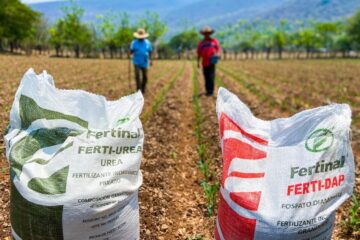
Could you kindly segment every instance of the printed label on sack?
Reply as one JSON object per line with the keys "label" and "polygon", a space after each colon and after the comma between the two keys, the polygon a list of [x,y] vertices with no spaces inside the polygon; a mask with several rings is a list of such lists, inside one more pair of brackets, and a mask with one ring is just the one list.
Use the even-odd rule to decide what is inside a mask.
{"label": "printed label on sack", "polygon": [[[347,173],[351,171],[347,163],[351,161],[353,157],[346,141],[341,141],[342,138],[335,135],[335,126],[328,128],[318,128],[314,130],[302,141],[295,145],[272,147],[271,135],[260,137],[245,130],[224,113],[220,113],[219,119],[223,158],[223,167],[220,203],[215,234],[216,239],[320,239],[330,239],[335,217],[334,211],[349,196],[346,190],[347,184]],[[337,151],[333,149],[343,149],[343,151]]]}
{"label": "printed label on sack", "polygon": [[129,123],[129,117],[122,118],[117,121],[117,128],[106,130],[99,130],[89,129],[89,123],[82,118],[41,107],[33,98],[23,95],[18,95],[18,117],[21,123],[21,130],[7,138],[8,144],[7,153],[11,166],[11,219],[13,235],[16,239],[127,239],[134,240],[139,238],[139,219],[137,191],[142,183],[142,176],[139,170],[143,147],[143,130],[139,120]]}

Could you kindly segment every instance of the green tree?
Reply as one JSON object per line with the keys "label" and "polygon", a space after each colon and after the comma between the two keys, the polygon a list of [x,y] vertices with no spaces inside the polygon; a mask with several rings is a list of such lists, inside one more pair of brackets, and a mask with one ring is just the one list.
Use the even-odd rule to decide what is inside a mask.
{"label": "green tree", "polygon": [[171,38],[169,43],[171,47],[175,50],[179,48],[189,50],[191,50],[197,47],[197,45],[200,40],[200,36],[198,32],[197,32],[195,28],[189,30],[187,30],[180,33],[176,35]]}
{"label": "green tree", "polygon": [[349,19],[348,23],[347,32],[350,38],[359,49],[360,45],[360,9],[354,16]]}
{"label": "green tree", "polygon": [[320,43],[322,47],[327,52],[331,51],[334,47],[335,39],[338,32],[339,24],[340,23],[334,22],[315,22],[314,25],[315,30],[318,34]]}
{"label": "green tree", "polygon": [[39,21],[41,16],[38,12],[34,11],[29,7],[18,0],[0,0],[0,38],[1,42],[5,41],[9,43],[11,53],[15,48],[15,47],[20,45],[22,41],[32,37],[35,32],[34,25]]}
{"label": "green tree", "polygon": [[260,23],[259,29],[261,34],[259,38],[259,49],[266,52],[266,59],[269,59],[270,57],[271,52],[274,46],[274,39],[273,35],[275,31],[275,28],[267,21],[263,21],[265,22]]}
{"label": "green tree", "polygon": [[344,33],[343,33],[339,35],[338,34],[335,40],[335,50],[341,52],[343,57],[348,57],[349,55],[350,50],[351,52],[353,45],[353,41],[352,43],[351,39],[348,34]]}
{"label": "green tree", "polygon": [[302,49],[306,51],[306,57],[308,58],[310,57],[310,53],[314,51],[315,49],[319,47],[320,43],[319,42],[319,36],[317,32],[313,28],[309,27],[305,27],[298,30],[295,34],[295,44],[301,48]]}
{"label": "green tree", "polygon": [[49,34],[49,26],[47,21],[43,19],[41,19],[35,26],[35,33],[32,40],[32,44],[35,48],[35,49],[39,51],[40,54],[46,49],[49,42],[50,35]]}
{"label": "green tree", "polygon": [[130,44],[133,38],[134,27],[130,25],[129,16],[127,13],[123,13],[121,16],[120,25],[115,37],[116,37],[118,44],[121,50],[121,56],[123,52],[126,51],[128,55],[128,58],[130,55],[129,50]]}
{"label": "green tree", "polygon": [[116,35],[117,35],[117,26],[118,16],[115,15],[110,12],[104,16],[98,16],[98,17],[101,21],[99,25],[100,29],[101,37],[102,41],[102,49],[108,49],[110,53],[110,57],[113,58],[116,52],[117,48],[119,44],[119,41]]}
{"label": "green tree", "polygon": [[164,42],[160,42],[158,45],[158,49],[159,59],[167,59],[171,58],[174,54],[174,52],[171,46],[170,45],[170,44]]}
{"label": "green tree", "polygon": [[227,52],[230,47],[230,41],[229,41],[231,38],[231,34],[228,30],[229,26],[228,24],[224,29],[217,32],[217,38],[219,42],[220,46],[221,44],[223,54],[222,54],[225,61],[227,58]]}
{"label": "green tree", "polygon": [[166,23],[162,22],[158,13],[147,11],[144,17],[140,19],[138,23],[139,27],[146,29],[146,30],[149,34],[149,40],[152,41],[155,46],[162,36],[166,33],[168,29]]}
{"label": "green tree", "polygon": [[55,49],[57,58],[58,57],[60,57],[61,51],[65,43],[64,21],[63,19],[59,19],[56,24],[52,26],[49,30],[50,37],[49,42]]}
{"label": "green tree", "polygon": [[[259,40],[261,36],[261,35],[254,26],[254,22],[239,22],[238,26],[239,30],[240,31],[235,34],[235,39],[237,43],[235,46],[235,50],[239,49],[245,53],[247,59],[249,57],[249,53],[251,54],[251,58],[253,58],[256,49],[256,45]],[[235,51],[235,55],[237,55],[237,51]]]}
{"label": "green tree", "polygon": [[94,23],[90,23],[86,24],[83,24],[83,29],[81,33],[81,37],[79,38],[80,42],[80,49],[83,54],[85,54],[86,57],[90,57],[93,52],[97,50],[98,43],[97,32],[96,34],[96,29],[93,24]]}
{"label": "green tree", "polygon": [[285,20],[281,20],[279,25],[277,26],[273,35],[273,38],[274,46],[276,49],[278,53],[278,58],[281,59],[282,59],[282,54],[285,47],[287,43],[287,30],[288,22]]}
{"label": "green tree", "polygon": [[89,44],[91,41],[91,31],[87,25],[81,22],[81,17],[83,16],[84,10],[80,7],[73,2],[71,5],[63,8],[63,12],[65,13],[65,19],[59,21],[63,21],[63,31],[64,45],[69,48],[73,50],[76,58],[79,58],[82,47]]}
{"label": "green tree", "polygon": [[195,28],[190,28],[192,29],[186,30],[172,37],[169,42],[169,45],[172,49],[174,51],[178,54],[178,58],[180,59],[183,51],[185,50],[189,51],[195,49],[196,49],[197,45],[200,40],[201,39],[199,34]]}

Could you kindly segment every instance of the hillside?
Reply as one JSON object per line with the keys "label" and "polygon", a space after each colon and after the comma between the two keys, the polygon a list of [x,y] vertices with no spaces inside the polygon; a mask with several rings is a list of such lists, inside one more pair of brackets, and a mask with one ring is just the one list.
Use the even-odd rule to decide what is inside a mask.
{"label": "hillside", "polygon": [[[128,12],[131,17],[135,18],[142,15],[146,11],[154,11],[164,15],[171,11],[175,9],[181,8],[192,3],[199,1],[200,0],[173,0],[171,5],[165,0],[150,0],[152,1],[144,0],[131,1],[125,0],[108,0],[104,1],[92,0],[77,0],[78,4],[85,10],[84,19],[86,21],[90,21],[95,19],[97,15],[105,14],[111,11],[115,13],[118,12]],[[57,1],[55,2],[49,2],[30,4],[31,7],[35,10],[42,12],[47,19],[51,22],[55,21],[62,16],[61,7],[66,6],[68,1]]]}
{"label": "hillside", "polygon": [[[356,10],[360,8],[360,0],[251,0],[253,1],[244,0],[173,0],[170,5],[167,0],[154,0],[150,1],[146,0],[131,1],[125,0],[108,0],[104,1],[92,0],[78,0],[79,4],[85,9],[84,21],[90,21],[95,20],[97,15],[101,14],[105,14],[111,10],[113,12],[129,12],[131,19],[135,20],[148,10],[158,12],[163,20],[168,23],[170,30],[170,34],[179,31],[188,26],[194,26],[198,28],[204,25],[211,25],[215,27],[220,27],[226,24],[230,24],[241,19],[249,20],[260,19],[271,19],[276,21],[281,19],[300,20],[312,19],[321,20],[334,20],[352,15]],[[44,16],[52,22],[62,16],[61,7],[67,4],[66,0],[59,2],[52,2],[33,4],[29,5],[34,9],[44,13]]]}
{"label": "hillside", "polygon": [[250,1],[242,0],[204,0],[189,5],[171,12],[165,18],[169,24],[177,29],[182,27],[178,25],[185,21],[194,24],[198,27],[209,24],[216,27],[232,23],[241,19],[249,20],[262,19],[268,19],[278,21],[281,19],[298,20],[304,20],[313,19],[321,21],[336,20],[346,17],[351,16],[356,10],[360,8],[360,0],[254,0]]}
{"label": "hillside", "polygon": [[176,26],[180,23],[186,20],[197,25],[204,25],[209,24],[214,26],[218,26],[233,22],[239,19],[251,19],[265,13],[270,9],[281,6],[286,0],[254,0],[250,1],[246,0],[202,0],[202,1],[188,5],[182,8],[170,12],[165,18],[169,24]]}
{"label": "hillside", "polygon": [[313,19],[325,21],[337,20],[344,17],[348,17],[352,15],[357,9],[360,9],[360,0],[291,0],[278,7],[260,15],[260,18],[262,18],[278,20],[283,18],[291,20],[300,19]]}

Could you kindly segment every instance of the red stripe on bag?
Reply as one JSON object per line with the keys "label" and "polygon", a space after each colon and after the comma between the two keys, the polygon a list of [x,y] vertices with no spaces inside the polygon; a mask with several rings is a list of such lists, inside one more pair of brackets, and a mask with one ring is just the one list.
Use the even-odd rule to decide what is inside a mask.
{"label": "red stripe on bag", "polygon": [[254,237],[256,225],[256,219],[249,219],[239,215],[233,210],[231,208],[223,198],[222,195],[220,199],[220,204],[218,212],[218,220],[221,231],[225,240],[252,240]]}
{"label": "red stripe on bag", "polygon": [[215,240],[221,240],[221,239],[218,232],[217,226],[215,226]]}
{"label": "red stripe on bag", "polygon": [[236,203],[240,206],[246,209],[253,211],[257,211],[258,210],[259,202],[260,204],[261,192],[259,191],[257,192],[231,192],[230,194],[230,198]]}
{"label": "red stripe on bag", "polygon": [[263,178],[265,175],[265,173],[261,172],[263,173],[245,173],[237,171],[234,171],[232,172],[227,176],[230,177],[247,178]]}
{"label": "red stripe on bag", "polygon": [[[224,135],[224,131],[229,130],[235,131],[241,133],[243,137],[257,142],[258,144],[267,145],[268,141],[265,140],[247,132],[239,126],[223,112],[220,116],[220,134],[223,141],[222,149],[223,157],[223,167],[222,186],[224,187],[225,182],[228,177],[242,178],[246,181],[245,179],[254,179],[260,181],[265,177],[265,172],[253,172],[249,169],[242,169],[238,167],[229,172],[229,168],[233,160],[237,158],[237,161],[250,161],[246,163],[254,166],[256,170],[264,164],[264,161],[258,162],[251,162],[259,160],[266,159],[267,155],[265,151],[261,150],[250,144],[236,138],[231,138],[223,139]],[[254,238],[256,226],[256,219],[250,219],[240,215],[230,207],[224,199],[223,195],[221,195],[218,213],[218,228],[214,233],[217,240],[219,236],[220,231],[224,240],[253,240]],[[230,189],[225,189],[226,196],[232,200],[233,207],[237,206],[250,211],[258,211],[262,193],[261,184],[256,189],[255,185],[251,192],[228,192]],[[229,182],[229,184],[235,184],[230,182]]]}
{"label": "red stripe on bag", "polygon": [[249,138],[260,144],[265,145],[269,144],[268,143],[268,141],[247,132],[239,126],[230,118],[225,114],[223,113],[221,113],[220,120],[220,135],[222,140],[224,133],[224,131],[229,130],[235,131],[240,133],[248,138]]}
{"label": "red stripe on bag", "polygon": [[255,148],[251,145],[249,144],[233,138],[228,138],[230,139],[225,139],[223,143],[223,169],[222,182],[222,186],[224,186],[225,179],[227,178],[229,173],[228,172],[230,165],[231,161],[235,158],[238,158],[250,160],[255,160],[262,159],[266,157],[266,152],[260,150]]}

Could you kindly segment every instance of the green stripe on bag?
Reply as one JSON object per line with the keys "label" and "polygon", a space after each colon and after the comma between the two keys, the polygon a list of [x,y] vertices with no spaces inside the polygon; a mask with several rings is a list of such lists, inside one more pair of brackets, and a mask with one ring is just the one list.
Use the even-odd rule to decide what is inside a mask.
{"label": "green stripe on bag", "polygon": [[39,129],[32,132],[27,136],[15,143],[11,151],[10,156],[10,160],[12,175],[15,174],[18,178],[22,171],[23,165],[40,149],[64,143],[66,139],[70,136],[76,136],[80,134],[79,132],[71,129],[65,128],[56,128],[52,129]]}
{"label": "green stripe on bag", "polygon": [[69,115],[54,111],[42,108],[36,103],[33,99],[23,95],[22,96],[21,94],[19,103],[20,105],[19,109],[20,111],[21,125],[23,129],[24,129],[28,128],[31,124],[33,122],[39,119],[56,120],[67,120],[76,123],[85,128],[89,127],[88,126],[88,122],[80,118],[75,116]]}
{"label": "green stripe on bag", "polygon": [[68,166],[51,175],[49,178],[34,178],[29,181],[28,186],[31,189],[39,193],[50,195],[60,194],[64,194],[66,191],[67,177],[69,169],[69,167]]}
{"label": "green stripe on bag", "polygon": [[24,240],[38,239],[45,240],[59,240],[63,239],[63,229],[62,220],[63,210],[63,206],[44,206],[35,204],[28,201],[24,198],[21,195],[13,184],[11,184],[11,203],[10,207],[11,223],[12,227],[15,231],[18,236]]}

